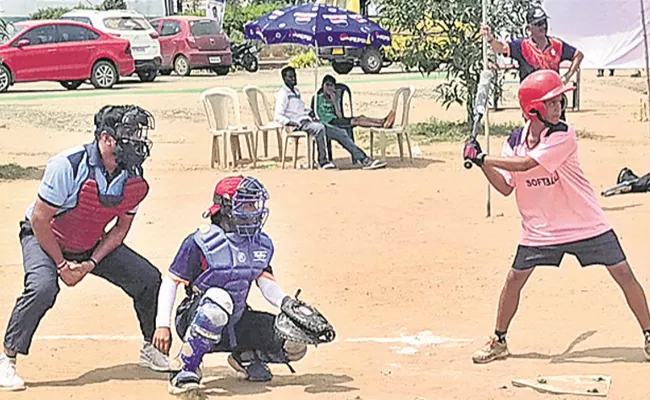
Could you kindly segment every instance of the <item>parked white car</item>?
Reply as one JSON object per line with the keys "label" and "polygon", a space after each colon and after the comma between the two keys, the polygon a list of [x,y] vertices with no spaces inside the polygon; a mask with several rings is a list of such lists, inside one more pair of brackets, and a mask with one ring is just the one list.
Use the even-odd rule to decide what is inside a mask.
{"label": "parked white car", "polygon": [[141,80],[145,82],[152,82],[156,77],[162,61],[159,39],[159,35],[143,15],[133,10],[116,10],[106,11],[84,10],[73,10],[64,14],[60,19],[71,20],[89,24],[99,30],[114,36],[120,37],[130,40],[132,53],[135,62],[135,71]]}

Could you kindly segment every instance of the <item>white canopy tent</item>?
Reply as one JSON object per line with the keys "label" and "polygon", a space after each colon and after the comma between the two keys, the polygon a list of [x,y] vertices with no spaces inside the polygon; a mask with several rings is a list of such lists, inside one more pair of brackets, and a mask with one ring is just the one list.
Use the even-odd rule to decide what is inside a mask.
{"label": "white canopy tent", "polygon": [[579,49],[585,56],[581,66],[584,69],[646,69],[646,55],[644,43],[645,34],[641,14],[641,4],[645,9],[645,26],[650,29],[650,0],[544,0],[542,5],[549,16],[549,34],[558,37]]}
{"label": "white canopy tent", "polygon": [[650,28],[650,0],[544,0],[543,6],[549,16],[549,34],[558,37],[579,49],[585,56],[580,68],[587,69],[645,69],[647,83],[648,105],[650,105],[650,70],[648,48],[648,32]]}

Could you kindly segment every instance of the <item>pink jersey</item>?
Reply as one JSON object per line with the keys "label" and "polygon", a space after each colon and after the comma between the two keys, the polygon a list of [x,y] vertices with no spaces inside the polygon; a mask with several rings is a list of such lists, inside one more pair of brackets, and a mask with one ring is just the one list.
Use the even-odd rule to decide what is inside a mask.
{"label": "pink jersey", "polygon": [[507,157],[517,156],[522,157],[529,156],[537,161],[540,165],[524,172],[510,172],[499,170],[509,184],[515,188],[516,201],[522,218],[522,231],[520,244],[528,246],[543,246],[569,243],[597,236],[611,229],[604,213],[598,203],[594,192],[579,165],[576,136],[573,128],[563,123],[542,133],[540,142],[534,149],[529,149],[526,140],[529,122],[524,127],[513,132],[502,148],[502,156]]}

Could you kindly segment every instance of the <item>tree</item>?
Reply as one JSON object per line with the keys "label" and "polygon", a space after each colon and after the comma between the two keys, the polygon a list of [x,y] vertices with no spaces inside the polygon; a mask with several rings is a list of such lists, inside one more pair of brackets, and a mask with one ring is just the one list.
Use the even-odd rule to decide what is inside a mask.
{"label": "tree", "polygon": [[97,10],[103,10],[101,11],[112,10],[126,10],[127,6],[124,0],[104,0],[98,7],[97,5]]}
{"label": "tree", "polygon": [[[480,0],[377,0],[382,25],[391,30],[394,35],[404,35],[406,41],[401,57],[406,68],[414,68],[427,75],[435,71],[443,71],[446,75],[447,80],[435,89],[443,105],[447,107],[455,103],[466,106],[468,123],[472,121],[473,105],[482,67],[482,41],[479,31],[482,20],[482,6]],[[540,0],[488,0],[488,24],[494,32],[506,33],[516,37],[524,36],[525,12],[534,5],[539,5]]]}

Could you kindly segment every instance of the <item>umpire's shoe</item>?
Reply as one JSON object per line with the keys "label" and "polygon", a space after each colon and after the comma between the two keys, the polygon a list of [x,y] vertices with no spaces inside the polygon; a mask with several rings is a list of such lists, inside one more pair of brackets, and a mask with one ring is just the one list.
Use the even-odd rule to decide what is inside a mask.
{"label": "umpire's shoe", "polygon": [[25,386],[23,380],[18,376],[16,372],[15,359],[9,358],[3,351],[0,357],[0,391],[15,391],[24,390]]}
{"label": "umpire's shoe", "polygon": [[263,382],[270,381],[273,377],[271,371],[265,363],[255,358],[248,362],[244,361],[241,353],[231,353],[227,360],[229,365],[235,370],[243,374],[247,380],[255,382]]}
{"label": "umpire's shoe", "polygon": [[140,351],[140,356],[139,365],[145,367],[149,368],[157,372],[166,372],[170,371],[170,369],[168,357],[163,354],[159,351],[150,343],[145,341]]}

